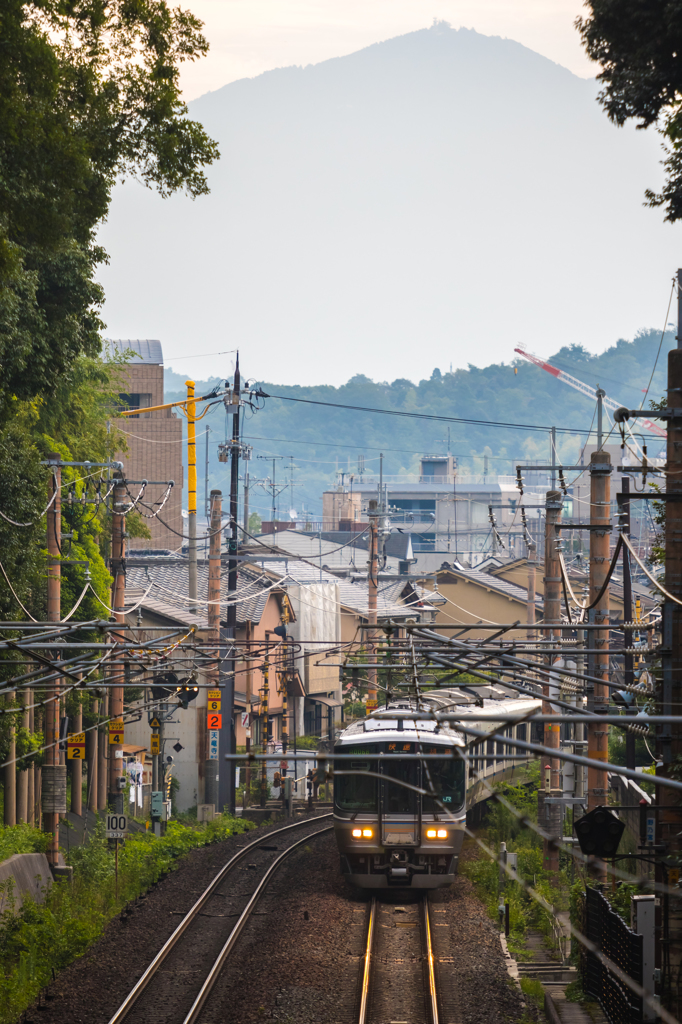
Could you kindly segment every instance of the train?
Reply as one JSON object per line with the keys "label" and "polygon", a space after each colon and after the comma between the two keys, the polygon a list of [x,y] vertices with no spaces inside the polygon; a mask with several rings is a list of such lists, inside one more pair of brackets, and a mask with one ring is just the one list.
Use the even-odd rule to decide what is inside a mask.
{"label": "train", "polygon": [[[533,756],[511,746],[505,739],[542,740],[536,724],[525,722],[506,726],[493,739],[482,738],[469,750],[470,763],[452,755],[468,741],[455,722],[415,721],[404,716],[421,709],[451,713],[465,725],[490,733],[501,727],[494,717],[502,712],[525,718],[541,709],[541,697],[522,696],[501,684],[490,684],[467,692],[465,688],[437,689],[389,701],[382,709],[351,725],[337,736],[333,753],[352,756],[334,761],[334,831],[340,857],[340,871],[351,885],[360,888],[438,888],[451,884],[456,877],[467,813],[489,795],[488,785],[511,780]],[[433,755],[422,760],[417,757],[382,759],[380,754]]]}

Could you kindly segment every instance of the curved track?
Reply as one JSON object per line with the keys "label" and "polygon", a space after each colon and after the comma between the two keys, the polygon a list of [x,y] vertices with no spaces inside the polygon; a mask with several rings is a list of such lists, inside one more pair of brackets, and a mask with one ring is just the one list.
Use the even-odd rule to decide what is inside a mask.
{"label": "curved track", "polygon": [[370,906],[366,945],[362,968],[358,1020],[359,1024],[387,1024],[391,1022],[409,1022],[413,1024],[439,1024],[439,1008],[428,896],[424,894],[421,900],[400,905],[381,901],[373,896]]}
{"label": "curved track", "polygon": [[[110,1020],[109,1024],[191,1024],[197,1020],[226,961],[247,921],[273,874],[290,853],[311,839],[331,830],[332,826],[317,828],[318,823],[332,815],[322,815],[269,832],[250,843],[225,864],[187,913]],[[305,834],[297,840],[291,830],[305,828]]]}

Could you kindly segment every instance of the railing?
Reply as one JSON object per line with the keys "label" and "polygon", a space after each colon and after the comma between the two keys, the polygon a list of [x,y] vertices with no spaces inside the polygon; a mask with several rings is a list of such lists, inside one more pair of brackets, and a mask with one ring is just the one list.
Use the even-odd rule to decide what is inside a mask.
{"label": "railing", "polygon": [[[585,893],[583,930],[587,938],[611,961],[625,974],[641,986],[643,982],[643,936],[633,932],[611,906],[600,890],[590,886]],[[587,949],[581,948],[581,972],[584,991],[597,999],[611,1024],[640,1024],[643,1020],[643,1000],[625,986],[608,966]]]}

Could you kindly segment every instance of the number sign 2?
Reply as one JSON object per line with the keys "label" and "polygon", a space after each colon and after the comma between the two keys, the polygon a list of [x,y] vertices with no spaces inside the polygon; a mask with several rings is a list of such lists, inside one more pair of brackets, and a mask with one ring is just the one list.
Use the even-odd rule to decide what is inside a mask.
{"label": "number sign 2", "polygon": [[222,728],[222,714],[212,713],[208,714],[207,726],[209,730],[217,730]]}

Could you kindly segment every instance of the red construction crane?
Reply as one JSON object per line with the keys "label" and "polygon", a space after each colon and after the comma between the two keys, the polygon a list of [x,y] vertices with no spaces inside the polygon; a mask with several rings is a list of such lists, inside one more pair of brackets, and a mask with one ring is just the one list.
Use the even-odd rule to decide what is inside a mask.
{"label": "red construction crane", "polygon": [[[584,395],[596,401],[597,397],[597,390],[564,371],[557,368],[521,348],[516,347],[514,351],[551,375],[579,391]],[[663,438],[667,437],[667,432],[657,424],[647,419],[640,421],[649,432]],[[624,404],[604,396],[602,404],[613,412]]]}

